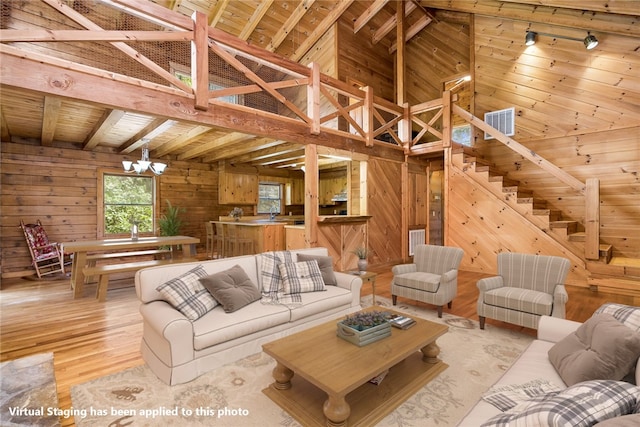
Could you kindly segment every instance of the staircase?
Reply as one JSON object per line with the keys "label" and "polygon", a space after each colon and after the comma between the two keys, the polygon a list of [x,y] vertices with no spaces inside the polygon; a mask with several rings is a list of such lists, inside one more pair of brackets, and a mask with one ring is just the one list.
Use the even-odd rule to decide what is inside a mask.
{"label": "staircase", "polygon": [[574,220],[564,220],[560,211],[548,208],[546,201],[535,198],[530,190],[523,188],[519,182],[509,179],[492,165],[491,161],[473,156],[473,151],[466,146],[452,149],[452,159],[454,164],[458,166],[468,175],[478,182],[485,180],[488,184],[487,188],[506,203],[572,253],[584,261],[588,275],[588,286],[595,291],[603,291],[632,296],[640,301],[640,260],[629,260],[622,258],[612,258],[613,248],[608,244],[599,244],[599,260],[585,260],[585,234],[583,225]]}

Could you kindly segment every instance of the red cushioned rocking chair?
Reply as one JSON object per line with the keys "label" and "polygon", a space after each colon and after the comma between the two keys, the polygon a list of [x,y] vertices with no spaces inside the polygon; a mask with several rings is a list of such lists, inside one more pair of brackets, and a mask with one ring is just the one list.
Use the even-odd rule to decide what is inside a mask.
{"label": "red cushioned rocking chair", "polygon": [[60,272],[64,274],[64,257],[58,243],[49,241],[48,237],[39,219],[36,224],[25,224],[21,219],[20,226],[23,231],[32,259],[32,264],[36,271],[38,278],[40,278],[44,275],[52,274]]}

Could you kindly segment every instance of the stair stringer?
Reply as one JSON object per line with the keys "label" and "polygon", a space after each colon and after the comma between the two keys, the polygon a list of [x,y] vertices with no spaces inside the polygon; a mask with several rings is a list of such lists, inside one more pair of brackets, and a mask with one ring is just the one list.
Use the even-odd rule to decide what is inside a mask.
{"label": "stair stringer", "polygon": [[[502,181],[495,180],[493,181],[489,179],[490,173],[487,171],[476,171],[477,166],[464,161],[464,153],[455,153],[452,157],[454,164],[473,177],[476,183],[491,191],[495,196],[502,200],[523,216],[530,222],[578,257],[585,263],[587,262],[584,256],[585,248],[583,242],[570,239],[566,232],[552,226],[552,222],[556,224],[563,221],[554,221],[550,219],[548,215],[538,215],[533,212],[539,209],[536,205],[536,201],[522,202],[518,200],[518,196],[516,192],[505,192]],[[515,185],[511,184],[507,187],[512,187]],[[500,173],[495,170],[494,173]]]}
{"label": "stair stringer", "polygon": [[588,274],[584,260],[568,249],[496,194],[487,180],[479,179],[464,168],[460,157],[454,154],[448,175],[449,179],[447,193],[449,200],[447,204],[447,244],[462,248],[465,253],[460,268],[465,270],[496,274],[497,268],[496,254],[502,252],[535,253],[565,257],[571,261],[571,268],[565,283],[576,286],[587,287]]}

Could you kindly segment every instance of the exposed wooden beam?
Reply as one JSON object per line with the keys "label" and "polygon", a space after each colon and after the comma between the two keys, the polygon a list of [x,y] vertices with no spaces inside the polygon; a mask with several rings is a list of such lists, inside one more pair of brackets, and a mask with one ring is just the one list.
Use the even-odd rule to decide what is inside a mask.
{"label": "exposed wooden beam", "polygon": [[238,37],[244,40],[248,39],[258,25],[273,3],[274,0],[261,0],[255,10],[253,14],[245,26],[240,33]]}
{"label": "exposed wooden beam", "polygon": [[[397,14],[395,14],[390,18],[382,25],[377,29],[372,38],[372,43],[376,44],[385,37],[393,30],[396,28],[398,20]],[[412,11],[416,9],[416,5],[412,2],[405,5],[405,16],[408,16]]]}
{"label": "exposed wooden beam", "polygon": [[62,102],[61,98],[46,96],[44,102],[43,118],[42,123],[41,142],[43,146],[48,146],[52,144],[60,112]]}
{"label": "exposed wooden beam", "polygon": [[[407,42],[417,35],[418,33],[432,22],[432,19],[426,16],[422,16],[421,18],[408,29],[406,30],[405,37],[404,41]],[[389,50],[390,54],[392,54],[396,51],[398,44],[397,46],[397,40],[392,45]]]}
{"label": "exposed wooden beam", "polygon": [[340,17],[351,5],[354,0],[343,0],[334,6],[334,8],[320,24],[316,26],[314,30],[301,45],[300,45],[289,59],[297,63],[311,47],[317,43],[317,42],[325,33]]}
{"label": "exposed wooden beam", "polygon": [[301,1],[291,15],[287,19],[281,28],[276,33],[267,47],[267,50],[271,52],[275,52],[285,39],[306,13],[308,9],[312,6],[315,0],[308,0],[306,1]]}
{"label": "exposed wooden beam", "polygon": [[83,146],[83,150],[90,150],[96,147],[103,140],[105,135],[115,127],[118,122],[124,115],[125,111],[118,109],[113,110],[106,110],[101,119],[96,125],[92,131],[88,136]]}
{"label": "exposed wooden beam", "polygon": [[363,13],[363,14],[358,17],[354,23],[354,34],[356,34],[387,4],[389,0],[375,0]]}
{"label": "exposed wooden beam", "polygon": [[124,154],[133,152],[135,150],[143,146],[147,141],[152,139],[157,135],[175,124],[175,121],[162,118],[157,118],[150,123],[119,147],[120,153]]}
{"label": "exposed wooden beam", "polygon": [[219,150],[224,147],[228,148],[236,144],[256,138],[254,135],[237,132],[231,132],[212,141],[198,145],[198,146],[188,150],[178,156],[178,160],[187,160],[202,156],[211,151]]}
{"label": "exposed wooden beam", "polygon": [[212,130],[210,126],[196,126],[185,133],[180,135],[164,144],[160,147],[152,151],[155,156],[164,156],[174,151],[182,148],[194,141],[198,139],[203,135]]}
{"label": "exposed wooden beam", "polygon": [[99,41],[119,42],[164,41],[189,41],[193,39],[193,32],[189,31],[168,31],[164,32],[156,31],[114,31],[106,30],[102,31],[86,30],[38,30],[34,29],[24,30],[13,30],[5,29],[0,31],[0,39],[3,42],[49,42],[56,41],[73,42],[71,41],[83,42],[88,40]]}

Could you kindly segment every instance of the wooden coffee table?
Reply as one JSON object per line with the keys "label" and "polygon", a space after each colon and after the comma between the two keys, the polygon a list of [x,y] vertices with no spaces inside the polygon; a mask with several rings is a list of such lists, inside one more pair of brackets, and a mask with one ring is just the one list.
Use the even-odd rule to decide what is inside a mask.
{"label": "wooden coffee table", "polygon": [[[449,366],[438,358],[440,350],[434,341],[448,331],[448,326],[414,317],[418,324],[406,330],[393,328],[391,336],[363,347],[359,347],[338,337],[336,333],[336,324],[340,318],[263,345],[263,350],[278,362],[273,371],[275,382],[263,390],[266,395],[305,426],[343,426],[374,425]],[[388,374],[378,386],[368,380],[388,370]],[[379,307],[371,307],[365,310],[383,310]],[[393,310],[383,309],[396,314]]]}

